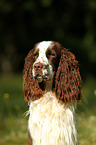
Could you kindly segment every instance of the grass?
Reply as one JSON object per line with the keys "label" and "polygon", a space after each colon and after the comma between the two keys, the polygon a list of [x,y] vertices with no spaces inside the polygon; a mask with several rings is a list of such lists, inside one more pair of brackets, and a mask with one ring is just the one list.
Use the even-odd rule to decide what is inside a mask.
{"label": "grass", "polygon": [[[24,118],[24,113],[28,110],[28,106],[26,102],[25,104],[23,93],[22,80],[22,76],[20,75],[16,75],[14,76],[0,76],[0,144],[7,145],[27,145],[27,123],[28,117]],[[79,145],[95,145],[96,143],[96,82],[95,78],[90,77],[89,76],[85,82],[83,82],[82,89],[83,99],[81,103],[79,103],[77,110],[78,130],[78,135]]]}
{"label": "grass", "polygon": [[83,99],[82,101],[78,106],[77,116],[78,120],[78,136],[80,145],[96,145],[96,78],[88,77],[87,78],[85,82],[83,82],[82,87],[82,91]]}
{"label": "grass", "polygon": [[25,103],[23,95],[22,78],[22,76],[18,75],[20,76],[11,76],[7,77],[1,76],[0,79],[0,144],[7,145],[27,145],[27,118],[24,118],[24,112],[29,109],[28,108],[27,103]]}

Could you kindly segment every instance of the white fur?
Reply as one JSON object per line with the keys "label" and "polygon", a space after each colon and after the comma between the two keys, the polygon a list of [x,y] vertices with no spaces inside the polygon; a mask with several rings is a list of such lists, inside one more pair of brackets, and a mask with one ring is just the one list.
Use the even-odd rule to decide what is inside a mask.
{"label": "white fur", "polygon": [[75,119],[74,114],[75,116],[75,110],[74,105],[65,105],[59,102],[53,92],[46,92],[43,96],[43,97],[38,100],[32,102],[31,100],[29,111],[30,115],[28,124],[28,128],[30,133],[33,140],[33,145],[76,145],[77,143],[76,131],[75,124]]}
{"label": "white fur", "polygon": [[[33,65],[36,63],[40,63],[48,67],[43,69],[42,70],[42,74],[45,75],[48,73],[50,76],[51,77],[53,73],[52,70],[53,72],[52,67],[49,63],[48,58],[46,56],[46,51],[50,45],[51,48],[52,46],[52,41],[42,41],[44,42],[40,42],[37,46],[36,49],[40,50],[39,51],[39,55],[37,59],[36,60]],[[35,76],[35,72],[33,67],[32,74],[33,72],[33,78]]]}
{"label": "white fur", "polygon": [[[47,48],[51,45],[52,47],[52,41],[48,41],[48,42],[43,41],[37,45],[36,49],[39,49],[39,55],[33,65],[36,63],[41,63],[48,67],[44,69],[42,69],[42,74],[45,75],[48,73],[50,76],[50,81],[47,81],[46,84],[46,88],[45,93],[40,99],[33,101],[30,102],[29,107],[29,115],[30,113],[28,124],[28,129],[32,138],[33,142],[33,145],[77,145],[76,129],[75,114],[75,106],[72,104],[65,105],[57,100],[55,93],[52,92],[52,79],[54,74],[52,66],[50,65],[46,56],[46,52]],[[33,67],[32,73],[33,71],[33,77],[35,74],[34,68]]]}
{"label": "white fur", "polygon": [[44,42],[40,42],[37,46],[36,49],[39,49],[39,55],[35,62],[35,63],[39,63],[39,62],[46,65],[49,63],[47,58],[46,55],[46,51],[50,45],[51,45],[52,41],[42,41]]}

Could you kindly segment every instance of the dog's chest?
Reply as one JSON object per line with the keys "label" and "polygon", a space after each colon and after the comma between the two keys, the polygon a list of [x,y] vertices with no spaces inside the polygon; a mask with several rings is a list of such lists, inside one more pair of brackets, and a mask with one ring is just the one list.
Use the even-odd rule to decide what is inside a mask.
{"label": "dog's chest", "polygon": [[33,140],[33,145],[73,145],[76,140],[76,133],[74,117],[74,106],[69,106],[71,107],[65,106],[63,105],[65,104],[60,103],[56,98],[54,93],[52,92],[47,92],[43,97],[38,100],[35,101],[30,103],[30,109],[29,107],[30,115],[28,124],[28,128],[30,133]]}

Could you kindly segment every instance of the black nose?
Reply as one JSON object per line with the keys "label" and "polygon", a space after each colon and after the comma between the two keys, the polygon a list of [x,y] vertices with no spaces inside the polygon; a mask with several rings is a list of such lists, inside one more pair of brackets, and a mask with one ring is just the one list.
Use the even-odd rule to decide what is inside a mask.
{"label": "black nose", "polygon": [[41,63],[37,63],[35,64],[34,65],[34,69],[37,70],[41,70],[43,66]]}

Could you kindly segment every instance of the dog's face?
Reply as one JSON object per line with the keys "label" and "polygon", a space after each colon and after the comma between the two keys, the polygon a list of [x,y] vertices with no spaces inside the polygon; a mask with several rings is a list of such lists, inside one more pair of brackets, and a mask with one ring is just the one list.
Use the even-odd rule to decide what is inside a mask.
{"label": "dog's face", "polygon": [[[24,72],[24,82],[23,80],[24,88],[25,100],[28,101],[32,100],[36,100],[43,96],[43,95],[46,90],[46,86],[49,87],[50,90],[54,91],[58,100],[64,102],[62,103],[66,103],[80,100],[81,98],[81,77],[79,71],[79,67],[78,62],[75,58],[74,54],[69,51],[60,44],[61,43],[50,41],[44,41],[35,45],[34,49],[30,50],[30,51],[25,59]],[[47,85],[51,84],[50,85],[50,86]]]}
{"label": "dog's face", "polygon": [[39,43],[36,45],[35,46],[33,54],[35,58],[35,60],[33,64],[32,71],[33,78],[37,79],[39,83],[40,82],[45,81],[50,81],[53,77],[56,70],[57,70],[60,59],[61,54],[60,51],[61,53],[61,48],[57,49],[57,48],[55,43],[51,41],[45,42],[46,41]]}

